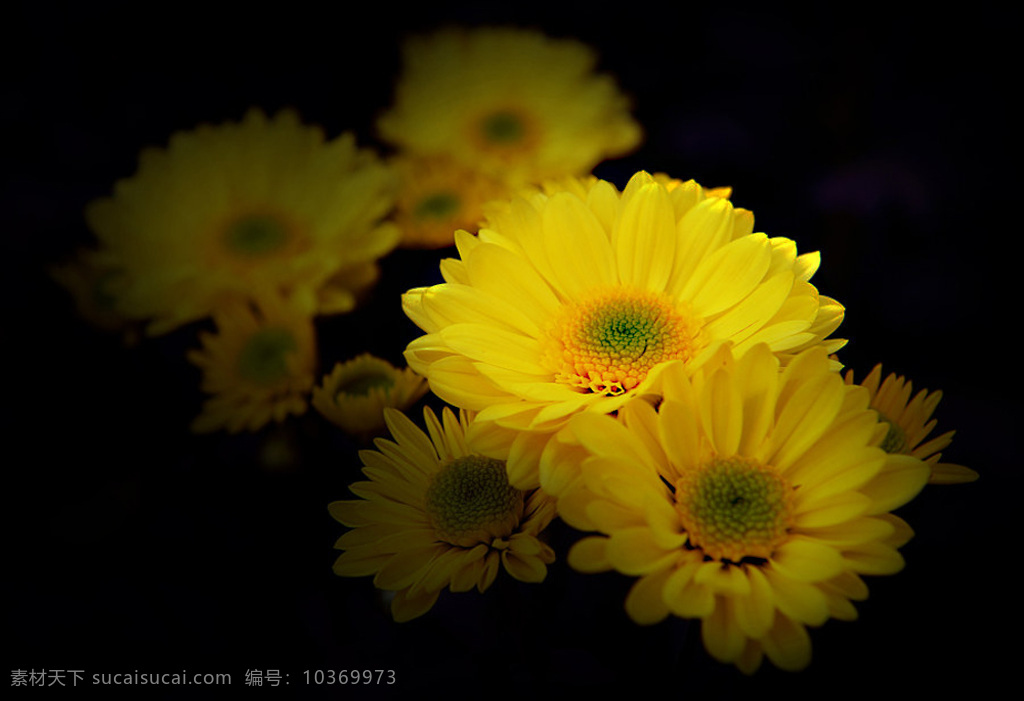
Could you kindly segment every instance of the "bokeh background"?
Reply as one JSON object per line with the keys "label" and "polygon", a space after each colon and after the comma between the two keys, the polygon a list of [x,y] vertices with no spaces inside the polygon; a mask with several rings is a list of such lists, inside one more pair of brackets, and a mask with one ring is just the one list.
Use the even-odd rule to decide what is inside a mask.
{"label": "bokeh background", "polygon": [[[418,3],[402,7],[290,2],[271,9],[211,2],[19,2],[6,14],[0,88],[2,151],[4,362],[5,638],[4,669],[82,669],[88,672],[230,672],[239,688],[246,669],[282,671],[291,686],[244,693],[285,698],[407,697],[429,688],[544,697],[564,688],[670,688],[678,696],[710,691],[721,699],[769,689],[799,695],[886,691],[907,695],[968,685],[982,691],[1010,672],[1016,640],[1021,399],[1018,380],[1020,135],[1011,107],[1019,85],[1019,19],[983,1],[964,10],[836,3],[808,9],[784,2],[758,9],[702,3]],[[363,146],[376,146],[372,121],[390,101],[403,36],[447,24],[513,24],[588,42],[633,101],[647,138],[639,151],[595,170],[620,186],[639,168],[734,189],[733,202],[754,211],[757,231],[794,238],[801,251],[822,251],[816,286],[847,306],[842,360],[862,378],[877,361],[928,389],[944,389],[938,429],[959,431],[945,458],[980,471],[976,484],[928,488],[901,513],[917,531],[899,576],[870,579],[871,595],[854,624],[832,621],[812,633],[815,660],[803,674],[785,674],[767,664],[750,680],[705,655],[696,628],[676,619],[647,629],[632,625],[622,610],[626,578],[576,575],[563,560],[576,534],[564,526],[551,532],[560,556],[543,586],[527,586],[502,577],[487,595],[444,596],[429,616],[400,626],[389,621],[368,578],[345,580],[332,575],[333,543],[342,530],[326,510],[359,475],[354,443],[315,413],[254,435],[193,437],[187,427],[200,408],[199,371],[183,360],[196,328],[127,348],[76,318],[70,297],[44,273],[89,239],[81,208],[135,170],[139,148],[165,145],[171,132],[240,118],[248,107],[292,108],[333,136],[352,129]],[[398,251],[383,261],[383,278],[360,311],[318,323],[323,371],[365,350],[399,363],[402,349],[419,333],[400,312],[399,293],[436,280],[439,253]],[[304,669],[395,669],[400,683],[392,689],[306,686]],[[222,698],[224,691],[148,688],[145,698]]]}

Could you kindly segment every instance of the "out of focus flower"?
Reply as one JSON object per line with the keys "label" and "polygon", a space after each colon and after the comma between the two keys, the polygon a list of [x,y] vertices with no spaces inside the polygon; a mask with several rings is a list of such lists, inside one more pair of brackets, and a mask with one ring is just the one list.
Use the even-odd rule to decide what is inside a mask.
{"label": "out of focus flower", "polygon": [[483,217],[483,205],[488,201],[508,193],[508,187],[496,178],[466,167],[447,158],[422,158],[396,157],[391,163],[400,177],[400,187],[394,220],[402,234],[401,246],[409,248],[440,248],[454,245],[454,231],[461,229],[476,231]]}
{"label": "out of focus flower", "polygon": [[427,434],[397,410],[385,409],[386,420],[394,441],[376,439],[377,451],[360,451],[367,480],[351,484],[351,490],[361,499],[331,503],[330,513],[351,530],[340,537],[335,546],[344,551],[335,562],[334,572],[342,576],[374,576],[375,587],[396,592],[390,607],[395,620],[404,621],[423,615],[434,605],[441,591],[464,592],[475,588],[482,593],[490,587],[502,567],[514,578],[526,582],[542,582],[555,552],[537,537],[554,517],[553,502],[538,491],[524,492],[509,485],[504,463],[478,454],[464,434],[471,419],[464,411],[458,418],[446,407],[440,421],[428,407],[424,412]]}
{"label": "out of focus flower", "polygon": [[313,391],[312,404],[323,416],[349,433],[360,436],[365,436],[376,433],[385,427],[384,409],[389,407],[404,411],[421,398],[428,390],[426,380],[406,368],[399,370],[385,360],[368,354],[363,354],[344,363],[337,363],[333,369]]}
{"label": "out of focus flower", "polygon": [[807,627],[821,626],[829,618],[852,620],[858,615],[852,603],[868,596],[862,575],[893,574],[905,564],[898,550],[913,534],[907,524],[889,512],[912,499],[927,482],[929,467],[913,456],[888,454],[877,447],[881,429],[863,388],[847,386],[831,366],[823,348],[808,349],[783,368],[768,346],[760,343],[737,360],[726,345],[693,377],[680,362],[671,364],[662,374],[664,395],[657,408],[640,399],[624,406],[617,418],[587,414],[574,417],[569,429],[585,453],[580,476],[559,500],[559,513],[571,526],[600,534],[583,538],[570,550],[569,564],[585,573],[612,570],[638,578],[625,600],[626,611],[637,623],[652,624],[670,615],[700,619],[703,643],[712,656],[752,674],[766,655],[777,667],[795,671],[810,663],[811,647]]}
{"label": "out of focus flower", "polygon": [[210,315],[225,297],[242,294],[255,287],[315,300],[320,286],[341,270],[371,264],[398,244],[398,231],[390,224],[380,223],[394,205],[394,178],[371,151],[358,149],[350,132],[328,142],[319,128],[303,126],[295,113],[285,110],[272,119],[252,109],[241,122],[173,134],[167,150],[151,149],[141,152],[138,173],[115,184],[113,196],[91,203],[86,212],[88,223],[125,275],[117,309],[131,318],[151,320],[148,331],[155,335]]}
{"label": "out of focus flower", "polygon": [[448,403],[478,412],[472,431],[485,454],[509,461],[511,483],[522,489],[537,486],[539,457],[549,438],[580,412],[611,414],[635,396],[657,395],[658,372],[671,360],[683,360],[687,368],[696,368],[721,342],[732,341],[738,354],[764,342],[784,363],[802,349],[819,345],[831,353],[845,341],[826,339],[842,322],[843,307],[819,293],[809,281],[819,264],[818,254],[797,255],[794,241],[752,233],[753,218],[722,197],[710,196],[693,181],[669,187],[641,171],[620,194],[610,183],[588,177],[561,191],[536,192],[491,211],[478,237],[461,232],[455,237],[461,260],[446,259],[440,267],[446,283],[411,290],[402,297],[406,314],[427,334],[409,343],[405,355],[411,368],[429,379],[431,390]]}
{"label": "out of focus flower", "polygon": [[505,28],[452,29],[410,39],[404,47],[404,67],[396,88],[393,106],[377,120],[381,138],[412,155],[450,157],[472,169],[491,173],[515,184],[533,183],[551,177],[587,174],[602,160],[626,154],[641,142],[641,129],[629,112],[630,104],[610,76],[595,73],[597,57],[594,51],[578,41],[550,38],[536,31]]}
{"label": "out of focus flower", "polygon": [[[965,466],[941,462],[941,451],[950,444],[955,432],[949,431],[924,442],[935,427],[937,421],[931,418],[942,396],[942,391],[921,390],[911,399],[913,384],[902,376],[891,373],[882,381],[882,366],[878,363],[860,384],[870,392],[870,407],[878,412],[879,418],[888,428],[880,447],[889,453],[912,455],[926,462],[932,471],[929,482],[946,484],[970,482],[979,478],[977,472]],[[854,375],[851,369],[845,375],[845,382],[853,385]]]}
{"label": "out of focus flower", "polygon": [[230,432],[255,431],[272,421],[281,423],[289,415],[301,415],[307,410],[307,401],[313,386],[317,356],[313,322],[307,307],[273,293],[257,294],[255,303],[245,299],[234,299],[213,311],[217,333],[200,333],[202,349],[188,352],[188,359],[203,370],[201,389],[213,396],[206,401],[200,414],[193,424],[193,431],[204,433],[223,429]]}
{"label": "out of focus flower", "polygon": [[133,345],[138,339],[137,325],[118,311],[118,302],[124,282],[124,276],[117,264],[106,251],[88,249],[79,251],[73,259],[52,267],[49,272],[52,278],[69,292],[78,313],[85,321],[102,330],[121,333],[126,344]]}

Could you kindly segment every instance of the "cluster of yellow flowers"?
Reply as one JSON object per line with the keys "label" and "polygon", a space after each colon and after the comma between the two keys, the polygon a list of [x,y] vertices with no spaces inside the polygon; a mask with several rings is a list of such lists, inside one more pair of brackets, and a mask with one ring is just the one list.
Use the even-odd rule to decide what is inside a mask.
{"label": "cluster of yellow flowers", "polygon": [[573,40],[557,40],[539,33],[503,28],[488,28],[472,31],[450,28],[431,35],[411,38],[404,47],[402,75],[397,85],[393,104],[378,120],[379,135],[396,150],[390,159],[402,181],[395,217],[402,231],[403,247],[441,248],[451,246],[456,229],[477,229],[488,201],[505,197],[520,188],[554,178],[588,174],[600,161],[632,151],[641,141],[641,129],[629,113],[629,103],[609,76],[594,73],[598,55],[588,46]]}
{"label": "cluster of yellow flowers", "polygon": [[[636,623],[653,624],[671,615],[700,619],[705,648],[717,659],[751,674],[766,656],[780,669],[799,670],[811,661],[807,627],[857,616],[853,603],[868,595],[862,576],[896,573],[904,564],[898,549],[911,537],[911,528],[891,511],[909,501],[929,482],[968,482],[977,476],[968,468],[938,462],[951,433],[926,442],[939,393],[913,393],[910,383],[875,369],[861,385],[842,373],[836,354],[846,341],[830,337],[843,320],[843,307],[810,284],[820,256],[797,253],[794,241],[754,232],[751,213],[733,206],[724,192],[640,172],[621,190],[595,177],[550,183],[493,208],[478,234],[457,233],[458,257],[441,265],[445,282],[405,293],[404,310],[425,333],[405,350],[410,367],[429,378],[432,392],[466,412],[465,443],[471,454],[505,462],[510,487],[554,500],[558,517],[587,534],[568,552],[569,565],[585,573],[613,570],[637,579],[624,604]],[[415,595],[435,584],[444,560],[378,547],[373,551],[411,577],[401,583]],[[381,520],[397,521],[387,510],[401,502],[432,528],[440,516],[429,500],[411,500],[384,488],[369,499]],[[506,525],[481,540],[497,551],[514,531]],[[339,573],[356,574],[347,553],[339,559]],[[339,512],[342,522],[359,528],[366,521]],[[466,512],[467,529],[484,522]],[[468,551],[435,530],[435,538]],[[401,527],[414,529],[411,511]]]}
{"label": "cluster of yellow flowers", "polygon": [[[876,368],[858,385],[836,356],[846,341],[834,337],[845,309],[810,283],[821,261],[817,253],[798,254],[794,240],[755,232],[753,213],[731,204],[731,191],[638,171],[622,189],[591,174],[597,163],[636,148],[642,135],[612,79],[595,73],[596,54],[580,43],[512,29],[448,30],[411,40],[392,106],[378,120],[380,136],[397,150],[385,160],[357,147],[351,133],[331,141],[287,111],[271,120],[254,110],[240,124],[174,135],[167,150],[144,152],[138,173],[87,212],[101,245],[78,272],[61,274],[69,286],[90,290],[97,321],[145,320],[154,334],[211,316],[217,328],[189,358],[204,371],[203,388],[213,395],[195,424],[196,430],[251,430],[306,410],[307,398],[327,420],[367,437],[384,421],[392,436],[359,453],[366,479],[350,486],[357,499],[331,503],[331,514],[350,529],[338,539],[337,574],[374,577],[376,587],[392,592],[393,618],[406,621],[428,612],[443,591],[487,590],[502,570],[523,582],[541,582],[556,557],[543,532],[556,517],[586,533],[568,552],[568,564],[582,572],[616,571],[636,580],[624,604],[632,620],[649,625],[672,615],[700,620],[704,646],[713,657],[752,674],[766,657],[781,669],[801,669],[811,661],[808,628],[858,615],[853,604],[868,595],[863,576],[897,573],[912,529],[893,512],[929,483],[967,482],[978,476],[966,467],[939,462],[952,432],[929,440],[939,397]],[[458,256],[441,261],[442,284],[409,289],[400,300],[406,315],[425,333],[407,344],[405,371],[367,355],[340,364],[314,389],[317,356],[313,317],[352,310],[379,276],[378,260],[396,247],[453,246]],[[455,409],[424,410],[424,429],[402,414],[427,391]]]}
{"label": "cluster of yellow flowers", "polygon": [[[173,134],[167,148],[143,150],[136,175],[116,183],[113,194],[88,205],[86,219],[97,240],[96,247],[53,272],[73,292],[81,312],[104,327],[123,331],[137,342],[141,324],[149,336],[167,334],[192,323],[213,320],[216,332],[199,331],[200,348],[187,355],[203,372],[202,389],[212,395],[193,425],[195,432],[253,430],[307,410],[318,361],[314,324],[316,316],[350,312],[379,276],[378,260],[397,245],[400,235],[394,223],[386,220],[393,206],[397,187],[395,176],[373,151],[358,148],[350,132],[326,142],[321,129],[302,125],[294,111],[284,111],[272,118],[253,108],[241,122]],[[422,395],[426,388],[420,380],[391,367],[374,387],[365,386],[357,396]],[[347,382],[365,385],[367,377],[336,370],[331,376],[334,395],[343,394]]]}

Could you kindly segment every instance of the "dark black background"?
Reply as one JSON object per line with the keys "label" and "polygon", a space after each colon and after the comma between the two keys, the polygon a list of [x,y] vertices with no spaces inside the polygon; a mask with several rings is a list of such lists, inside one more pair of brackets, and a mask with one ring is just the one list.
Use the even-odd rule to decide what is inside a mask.
{"label": "dark black background", "polygon": [[[239,688],[246,668],[289,673],[289,689],[246,689],[251,698],[349,698],[355,689],[306,686],[304,669],[395,668],[402,698],[425,688],[545,697],[564,687],[654,689],[667,684],[673,695],[772,693],[922,693],[970,685],[985,690],[1010,673],[1017,642],[1020,397],[1018,387],[1020,139],[1010,105],[1019,89],[1019,20],[987,4],[915,12],[889,3],[809,10],[785,3],[766,9],[673,4],[515,3],[501,9],[454,2],[399,6],[287,3],[268,11],[251,4],[99,2],[79,4],[17,2],[5,17],[0,102],[5,327],[4,478],[7,669],[83,669],[89,672],[231,672]],[[559,559],[544,586],[523,586],[504,576],[487,596],[447,596],[423,619],[400,625],[386,619],[369,579],[343,580],[330,573],[340,528],[325,510],[359,474],[354,444],[315,414],[254,436],[191,437],[186,426],[199,409],[198,372],[182,358],[200,325],[129,349],[76,319],[69,297],[42,273],[89,239],[81,208],[134,171],[139,148],[164,145],[173,131],[240,118],[248,107],[293,107],[332,136],[353,129],[365,146],[375,146],[372,122],[389,101],[403,35],[445,23],[516,23],[588,42],[633,99],[647,139],[638,152],[596,170],[620,186],[639,168],[734,188],[733,202],[754,211],[758,230],[795,239],[801,251],[823,252],[815,284],[846,306],[844,362],[862,377],[879,361],[923,387],[944,389],[938,430],[959,430],[944,458],[975,467],[983,478],[972,485],[930,487],[900,512],[916,530],[902,574],[869,580],[871,595],[856,623],[832,621],[812,633],[815,659],[809,670],[793,676],[765,665],[752,680],[706,657],[694,628],[679,620],[638,628],[622,612],[626,578],[576,575]],[[384,261],[384,277],[364,309],[320,324],[324,369],[365,349],[396,362],[417,331],[401,314],[397,296],[406,288],[435,281],[438,254],[398,252]],[[201,689],[150,690],[144,698],[198,698]],[[551,532],[561,556],[575,537],[567,528]]]}

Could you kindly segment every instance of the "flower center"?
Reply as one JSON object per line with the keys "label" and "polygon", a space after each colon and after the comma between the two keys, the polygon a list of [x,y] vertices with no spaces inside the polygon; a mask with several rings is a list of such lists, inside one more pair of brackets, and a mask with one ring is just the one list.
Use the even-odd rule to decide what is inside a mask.
{"label": "flower center", "polygon": [[511,145],[521,142],[526,134],[526,126],[522,118],[514,112],[508,111],[498,111],[493,113],[486,115],[480,123],[481,133],[485,141],[495,145]]}
{"label": "flower center", "polygon": [[266,328],[255,332],[248,340],[243,347],[238,360],[239,373],[245,379],[260,384],[272,384],[286,377],[289,371],[287,357],[298,349],[296,339],[289,330],[277,328]]}
{"label": "flower center", "polygon": [[891,420],[879,411],[879,420],[888,425],[888,431],[880,446],[886,453],[893,454],[901,454],[907,452],[908,443],[906,433],[903,428]]}
{"label": "flower center", "polygon": [[275,251],[283,247],[288,239],[288,229],[282,222],[272,216],[262,215],[246,215],[232,222],[227,228],[225,234],[225,243],[229,250],[233,253],[251,257],[259,257]]}
{"label": "flower center", "polygon": [[686,474],[677,481],[675,495],[676,507],[691,544],[711,558],[739,562],[745,557],[768,558],[785,539],[792,522],[793,490],[784,478],[770,467],[739,456],[728,458],[714,458],[703,466]]}
{"label": "flower center", "polygon": [[354,377],[338,387],[336,397],[347,395],[353,395],[366,396],[375,388],[379,388],[386,391],[394,385],[394,377],[381,373],[367,372],[367,373]]}
{"label": "flower center", "polygon": [[689,360],[697,350],[699,327],[694,317],[684,312],[657,293],[615,289],[583,302],[567,306],[551,334],[553,342],[548,359],[557,367],[556,380],[595,393],[616,395],[632,389],[642,382],[654,365],[671,360]]}
{"label": "flower center", "polygon": [[489,545],[496,538],[508,538],[519,524],[524,505],[523,492],[510,486],[504,461],[473,455],[455,459],[444,466],[433,478],[426,492],[426,510],[432,526],[442,540],[459,547],[472,547],[482,542]]}
{"label": "flower center", "polygon": [[446,192],[439,192],[422,198],[416,205],[414,209],[414,216],[418,219],[424,219],[443,220],[451,217],[459,211],[461,203],[459,199],[454,193]]}
{"label": "flower center", "polygon": [[104,271],[94,280],[91,290],[93,304],[99,309],[106,311],[115,311],[117,306],[118,297],[114,290],[120,274],[116,271]]}

